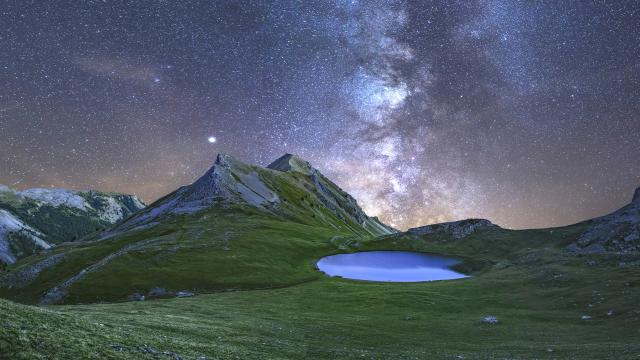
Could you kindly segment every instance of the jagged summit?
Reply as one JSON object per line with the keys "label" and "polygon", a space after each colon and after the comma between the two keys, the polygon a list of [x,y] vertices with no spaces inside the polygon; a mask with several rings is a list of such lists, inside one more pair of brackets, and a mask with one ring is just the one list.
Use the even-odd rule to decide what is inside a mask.
{"label": "jagged summit", "polygon": [[315,170],[310,163],[295,155],[287,153],[270,164],[267,168],[283,172],[299,172],[304,174],[309,175]]}
{"label": "jagged summit", "polygon": [[255,167],[246,164],[229,155],[220,153],[211,168],[191,185],[184,186],[154,203],[145,211],[121,225],[119,229],[127,229],[154,222],[161,216],[175,214],[187,214],[197,212],[216,205],[227,206],[233,204],[245,204],[260,208],[264,208],[280,202],[278,195],[272,191],[268,187],[261,179]]}
{"label": "jagged summit", "polygon": [[638,187],[635,191],[632,199],[632,203],[635,203],[640,202],[640,187]]}

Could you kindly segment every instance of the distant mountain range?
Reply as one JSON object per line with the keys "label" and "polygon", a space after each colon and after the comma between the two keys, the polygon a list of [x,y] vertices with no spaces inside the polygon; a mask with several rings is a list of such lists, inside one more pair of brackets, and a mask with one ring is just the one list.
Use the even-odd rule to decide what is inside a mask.
{"label": "distant mountain range", "polygon": [[64,189],[43,189],[39,188],[20,191],[14,190],[0,184],[0,262],[13,263],[19,258],[30,255],[42,249],[48,249],[57,244],[68,241],[74,241],[92,233],[103,230],[122,220],[137,211],[145,207],[144,203],[135,196],[116,193],[107,193],[96,191],[76,191]]}

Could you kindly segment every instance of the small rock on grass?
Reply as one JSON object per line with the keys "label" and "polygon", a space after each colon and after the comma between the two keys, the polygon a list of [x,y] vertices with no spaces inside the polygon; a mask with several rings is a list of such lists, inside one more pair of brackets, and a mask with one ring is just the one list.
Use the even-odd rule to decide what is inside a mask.
{"label": "small rock on grass", "polygon": [[490,315],[483,317],[482,322],[482,323],[486,324],[490,324],[493,325],[498,323],[499,322],[496,316]]}
{"label": "small rock on grass", "polygon": [[191,297],[194,296],[194,293],[189,291],[184,290],[176,293],[176,297],[181,298],[187,297]]}
{"label": "small rock on grass", "polygon": [[129,296],[128,295],[128,300],[131,301],[143,301],[145,300],[145,296],[144,295],[139,293],[136,293]]}

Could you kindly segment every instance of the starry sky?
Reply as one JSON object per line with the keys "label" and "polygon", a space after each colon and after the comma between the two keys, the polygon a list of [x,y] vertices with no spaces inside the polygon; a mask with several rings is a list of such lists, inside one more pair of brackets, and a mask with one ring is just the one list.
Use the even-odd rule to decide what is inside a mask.
{"label": "starry sky", "polygon": [[355,197],[367,212],[398,228],[479,216],[511,229],[563,225],[606,213],[627,203],[640,180],[640,3],[633,1],[517,1],[513,0],[371,1],[344,0],[292,1],[51,1],[9,0],[0,11],[0,182],[14,188],[51,187],[132,192],[149,202],[196,179],[209,168],[218,151],[263,166],[285,153],[300,154]]}

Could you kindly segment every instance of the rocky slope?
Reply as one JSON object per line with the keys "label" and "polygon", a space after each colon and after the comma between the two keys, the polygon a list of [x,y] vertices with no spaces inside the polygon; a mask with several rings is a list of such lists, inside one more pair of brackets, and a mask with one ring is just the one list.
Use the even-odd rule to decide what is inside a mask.
{"label": "rocky slope", "polygon": [[305,161],[294,155],[287,154],[278,159],[266,168],[246,164],[228,155],[219,154],[213,166],[200,178],[190,185],[182,187],[156,202],[106,235],[108,236],[144,226],[151,226],[176,215],[191,214],[213,207],[223,208],[234,207],[248,207],[278,215],[291,220],[318,222],[335,227],[346,226],[357,232],[364,232],[371,235],[392,234],[395,230],[383,224],[376,218],[367,216],[354,199]]}
{"label": "rocky slope", "polygon": [[382,235],[395,232],[395,230],[382,223],[375,217],[371,217],[367,216],[357,203],[355,199],[332,182],[323,175],[308,162],[292,154],[286,154],[267,166],[270,169],[287,173],[301,174],[312,184],[306,186],[324,206],[330,210],[334,215],[341,219],[349,219],[359,224],[366,230],[375,235]]}
{"label": "rocky slope", "polygon": [[631,253],[640,251],[640,188],[636,189],[633,197],[631,203],[612,213],[604,216],[587,221],[588,227],[580,236],[577,241],[569,245],[567,249],[570,253],[582,254],[612,252],[617,253]]}
{"label": "rocky slope", "polygon": [[433,234],[442,235],[447,235],[452,237],[455,239],[460,239],[470,235],[477,231],[486,229],[497,228],[497,226],[485,219],[465,219],[467,220],[456,221],[429,225],[410,229],[406,232],[411,235],[418,235],[420,236]]}
{"label": "rocky slope", "polygon": [[76,240],[96,231],[102,230],[127,217],[146,206],[136,197],[131,195],[93,191],[82,192],[64,189],[30,189],[22,191],[16,191],[0,184],[0,262],[9,263],[15,262],[18,258],[32,254],[42,249],[48,249],[55,245],[63,242]]}

